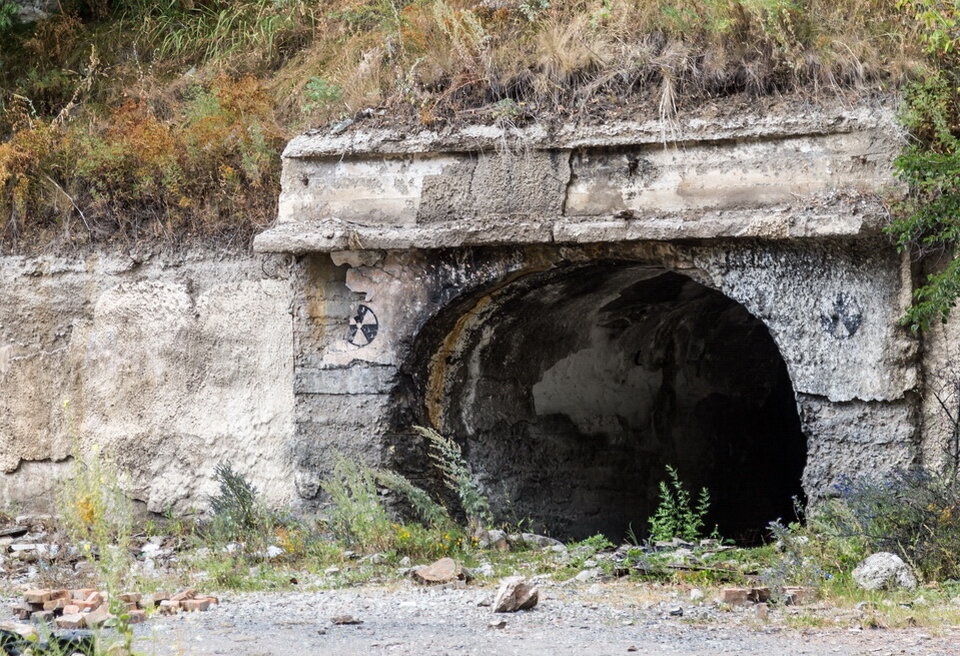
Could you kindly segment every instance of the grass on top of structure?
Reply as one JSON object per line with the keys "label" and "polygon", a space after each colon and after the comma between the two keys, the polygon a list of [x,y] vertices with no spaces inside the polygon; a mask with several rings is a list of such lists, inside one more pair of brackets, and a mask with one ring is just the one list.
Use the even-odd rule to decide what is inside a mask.
{"label": "grass on top of structure", "polygon": [[359,0],[63,0],[61,12],[28,27],[0,22],[0,241],[13,249],[48,243],[218,236],[242,241],[273,218],[279,183],[279,152],[286,138],[304,128],[363,113],[413,125],[433,125],[461,120],[523,122],[574,118],[644,104],[669,117],[690,98],[794,91],[815,94],[893,86],[925,70],[922,22],[895,0],[593,0],[589,1]]}

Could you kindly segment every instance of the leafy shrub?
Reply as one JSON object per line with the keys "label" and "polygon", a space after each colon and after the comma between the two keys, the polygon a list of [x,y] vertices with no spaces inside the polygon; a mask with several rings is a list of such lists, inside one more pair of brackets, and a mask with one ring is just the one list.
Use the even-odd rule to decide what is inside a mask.
{"label": "leafy shrub", "polygon": [[448,512],[442,505],[434,501],[426,491],[418,487],[401,475],[391,471],[379,470],[374,473],[376,480],[386,488],[404,497],[410,504],[414,511],[425,525],[434,528],[447,528],[455,525]]}
{"label": "leafy shrub", "polygon": [[418,426],[414,426],[416,431],[426,438],[431,448],[431,458],[443,474],[445,482],[449,489],[457,495],[471,528],[478,528],[490,524],[493,520],[489,502],[472,473],[459,445],[451,439],[443,436],[434,429]]}
{"label": "leafy shrub", "polygon": [[258,491],[245,476],[235,471],[229,463],[220,463],[215,467],[214,475],[219,487],[219,493],[209,499],[215,525],[219,533],[228,540],[246,542],[252,537],[260,537],[273,523],[271,515],[260,500]]}
{"label": "leafy shrub", "polygon": [[0,35],[2,35],[4,31],[10,28],[13,24],[13,20],[16,14],[17,9],[11,0],[0,0]]}
{"label": "leafy shrub", "polygon": [[659,488],[660,501],[654,516],[649,519],[651,540],[666,541],[677,538],[689,541],[697,540],[701,537],[705,518],[710,508],[710,496],[706,486],[701,489],[695,505],[691,494],[680,480],[677,470],[667,464],[668,481],[660,481]]}
{"label": "leafy shrub", "polygon": [[599,552],[616,546],[604,535],[599,533],[582,540],[574,546],[584,546],[589,547],[596,552]]}
{"label": "leafy shrub", "polygon": [[95,446],[85,453],[75,452],[73,469],[61,488],[58,500],[58,508],[68,534],[73,542],[86,544],[88,549],[96,551],[96,562],[101,574],[108,583],[128,570],[129,562],[129,550],[133,529],[133,505],[122,486],[120,472],[113,460]]}
{"label": "leafy shrub", "polygon": [[960,577],[960,485],[954,477],[916,468],[894,471],[882,477],[866,476],[842,479],[836,486],[837,497],[825,504],[815,519],[815,528],[826,536],[852,540],[862,549],[862,553],[881,551],[897,553],[923,576],[936,580]]}
{"label": "leafy shrub", "polygon": [[322,78],[314,76],[306,84],[304,95],[310,102],[304,107],[305,111],[311,111],[324,108],[330,103],[341,99],[343,95],[343,90],[339,85],[333,84]]}

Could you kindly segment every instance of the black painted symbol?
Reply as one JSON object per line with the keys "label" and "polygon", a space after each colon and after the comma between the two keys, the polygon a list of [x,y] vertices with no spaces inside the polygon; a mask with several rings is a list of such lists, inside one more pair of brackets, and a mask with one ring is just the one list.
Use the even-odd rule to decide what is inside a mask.
{"label": "black painted symbol", "polygon": [[347,334],[346,340],[353,345],[360,347],[370,344],[375,338],[378,332],[379,326],[377,317],[371,308],[361,303],[358,307],[356,315],[351,318]]}
{"label": "black painted symbol", "polygon": [[837,339],[846,339],[853,336],[859,328],[863,319],[863,313],[856,301],[846,294],[841,292],[836,297],[832,304],[828,304],[821,310],[820,320],[823,330]]}

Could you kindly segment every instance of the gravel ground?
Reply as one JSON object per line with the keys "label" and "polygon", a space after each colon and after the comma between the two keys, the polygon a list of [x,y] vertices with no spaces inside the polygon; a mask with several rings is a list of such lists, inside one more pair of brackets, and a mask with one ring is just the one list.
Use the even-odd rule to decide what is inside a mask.
{"label": "gravel ground", "polygon": [[[882,656],[895,654],[960,655],[960,626],[932,633],[923,629],[867,630],[857,629],[856,612],[817,608],[773,610],[763,619],[754,606],[724,612],[711,602],[698,604],[682,601],[675,590],[625,583],[573,585],[542,583],[540,604],[532,611],[498,615],[482,604],[493,599],[494,586],[444,587],[421,588],[412,583],[299,593],[247,593],[221,597],[221,606],[205,613],[182,614],[172,618],[155,618],[137,627],[139,652],[159,656],[224,654],[253,656],[335,654],[572,654],[714,655],[718,654],[759,655],[829,654]],[[786,629],[789,614],[826,617],[830,623],[838,619],[838,628]],[[363,624],[332,625],[331,617],[350,614]],[[683,617],[670,616],[669,610],[682,606]],[[504,629],[489,626],[494,621],[506,620]]]}

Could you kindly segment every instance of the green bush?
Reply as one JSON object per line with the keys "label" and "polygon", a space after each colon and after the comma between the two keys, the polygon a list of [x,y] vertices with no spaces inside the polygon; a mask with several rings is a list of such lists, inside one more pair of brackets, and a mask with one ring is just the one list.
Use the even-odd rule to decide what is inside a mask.
{"label": "green bush", "polygon": [[701,489],[695,505],[691,494],[680,480],[677,470],[667,464],[668,481],[660,481],[659,488],[660,503],[654,515],[649,519],[650,537],[656,541],[666,541],[676,538],[693,541],[703,537],[704,519],[709,511],[710,503],[709,491],[705,486]]}

